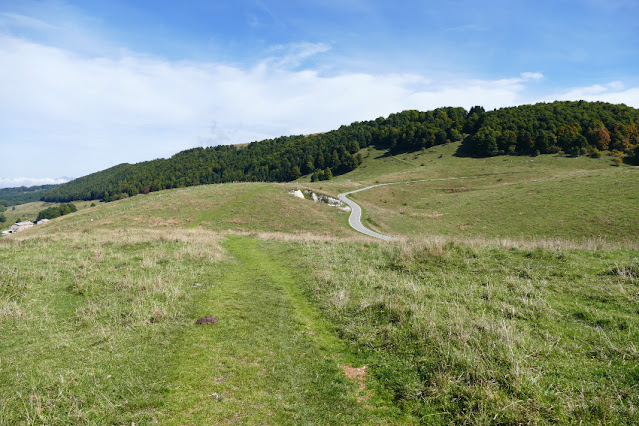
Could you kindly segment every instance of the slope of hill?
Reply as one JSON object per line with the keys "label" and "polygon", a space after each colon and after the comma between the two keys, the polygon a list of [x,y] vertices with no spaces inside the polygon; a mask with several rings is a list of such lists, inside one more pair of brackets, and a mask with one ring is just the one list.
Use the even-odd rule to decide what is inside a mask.
{"label": "slope of hill", "polygon": [[[510,156],[476,159],[455,156],[460,144],[446,144],[421,152],[385,156],[373,151],[361,153],[364,160],[359,168],[336,179],[325,187],[334,193],[380,183],[431,180],[389,187],[380,187],[352,195],[354,200],[362,205],[368,225],[379,232],[395,235],[444,235],[466,237],[518,238],[549,239],[626,241],[635,240],[639,230],[639,222],[628,218],[634,217],[639,207],[639,170],[635,167],[611,167],[613,155],[595,159],[584,157],[573,158],[557,155],[542,155],[535,157]],[[383,172],[375,178],[375,170]]]}
{"label": "slope of hill", "polygon": [[[102,203],[97,206],[53,221],[53,226],[42,227],[43,231],[56,233],[61,230],[66,232],[87,231],[97,228],[104,229],[152,229],[164,231],[198,229],[221,232],[242,233],[266,232],[273,233],[308,234],[330,237],[347,237],[352,234],[346,226],[347,212],[308,200],[303,200],[288,195],[288,191],[297,187],[291,184],[245,183],[230,183],[221,185],[205,185],[188,188],[167,190],[152,194],[140,195],[110,203]],[[314,190],[322,192],[319,185]]]}
{"label": "slope of hill", "polygon": [[411,184],[376,188],[352,196],[364,209],[364,221],[374,230],[398,237],[413,235],[444,235],[465,238],[482,238],[559,239],[577,242],[596,240],[613,243],[633,240],[639,233],[639,222],[627,219],[636,215],[639,183],[639,170],[630,166],[611,167],[611,156],[596,158],[581,157],[575,158],[558,155],[488,157],[480,159],[456,156],[460,143],[450,143],[415,152],[395,155],[369,147],[360,151],[362,166],[330,181],[309,182],[308,178],[286,184],[252,183],[233,183],[221,185],[204,185],[130,197],[115,203],[107,203],[73,216],[73,221],[60,220],[57,229],[89,229],[96,226],[112,228],[188,228],[199,227],[219,231],[248,232],[291,232],[340,237],[349,236],[346,212],[310,201],[293,198],[286,192],[296,188],[305,188],[332,196],[378,183],[428,180]]}
{"label": "slope of hill", "polygon": [[[0,347],[0,423],[301,424],[311,419],[318,424],[537,424],[541,423],[638,424],[637,368],[639,259],[637,169],[626,165],[610,167],[613,157],[590,158],[553,155],[471,158],[458,155],[462,143],[448,143],[413,152],[390,152],[369,146],[360,150],[361,166],[330,181],[310,182],[308,176],[292,183],[231,183],[166,190],[96,205],[0,240],[0,324],[4,333]],[[376,183],[464,177],[376,188],[356,194],[370,226],[400,238],[394,242],[373,241],[349,229],[345,211],[287,194],[290,189],[304,187],[331,195]],[[218,324],[201,326],[195,320],[208,314],[218,317]]]}
{"label": "slope of hill", "polygon": [[411,152],[461,139],[464,132],[471,134],[458,155],[490,156],[504,154],[533,155],[562,152],[572,156],[588,153],[597,157],[601,150],[613,149],[621,153],[631,154],[639,141],[639,111],[622,105],[581,102],[556,102],[551,104],[529,105],[486,112],[480,107],[474,107],[468,112],[461,108],[440,108],[429,112],[407,111],[371,121],[355,123],[327,133],[304,136],[291,136],[252,143],[242,147],[222,146],[207,148],[196,148],[179,153],[169,159],[160,159],[131,165],[124,164],[80,178],[49,191],[42,197],[43,201],[67,202],[78,199],[86,200],[101,199],[108,201],[169,188],[186,187],[195,185],[239,181],[290,181],[315,172],[318,178],[343,174],[356,169],[361,162],[358,150],[370,146],[387,149],[392,153]]}
{"label": "slope of hill", "polygon": [[[2,213],[6,219],[5,223],[0,223],[0,228],[8,228],[18,221],[36,221],[37,218],[40,212],[48,208],[56,207],[60,204],[53,203],[37,202],[29,202],[10,207],[6,212]],[[78,209],[83,209],[88,207],[93,203],[84,201],[86,202],[77,202],[75,204]]]}

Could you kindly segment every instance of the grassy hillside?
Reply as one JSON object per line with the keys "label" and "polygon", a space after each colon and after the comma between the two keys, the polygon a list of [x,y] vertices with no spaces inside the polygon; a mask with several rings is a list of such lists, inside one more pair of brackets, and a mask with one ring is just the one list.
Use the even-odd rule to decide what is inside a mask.
{"label": "grassy hillside", "polygon": [[637,211],[639,203],[639,170],[628,170],[589,171],[511,182],[504,178],[483,178],[449,181],[424,182],[390,188],[384,187],[356,195],[354,199],[362,203],[367,212],[368,222],[381,229],[392,233],[411,234],[474,236],[505,238],[558,238],[576,240],[599,239],[614,241],[634,240],[639,231],[639,222],[632,219]]}
{"label": "grassy hillside", "polygon": [[504,246],[481,243],[452,243],[443,238],[412,244],[380,245],[338,244],[307,245],[302,257],[317,276],[308,292],[337,327],[337,332],[366,365],[381,389],[405,415],[411,414],[414,423],[511,424],[563,423],[588,423],[633,424],[639,421],[638,362],[639,316],[637,311],[639,276],[639,252],[635,250],[593,250],[571,249],[558,246],[548,249],[531,246]]}
{"label": "grassy hillside", "polygon": [[360,152],[363,162],[359,168],[332,181],[310,183],[306,178],[289,184],[243,183],[199,186],[137,196],[100,206],[59,221],[54,229],[122,228],[200,228],[221,231],[248,232],[287,232],[346,237],[353,233],[347,226],[347,212],[290,196],[287,190],[303,187],[332,195],[378,183],[419,181],[414,183],[379,187],[352,195],[364,208],[364,220],[372,228],[395,236],[444,235],[456,237],[559,239],[575,241],[594,240],[613,242],[633,241],[639,233],[639,221],[631,220],[639,209],[639,168],[628,166],[612,167],[610,158],[574,158],[552,155],[533,157],[495,157],[480,159],[455,156],[460,143],[453,143],[417,152],[391,156],[387,152],[368,148]]}
{"label": "grassy hillside", "polygon": [[[288,194],[289,190],[297,188],[296,184],[235,183],[233,184],[209,185],[164,191],[145,195],[140,195],[116,202],[108,203],[57,219],[40,227],[44,232],[51,233],[98,229],[159,229],[164,230],[187,229],[200,229],[235,232],[283,232],[300,234],[311,233],[315,235],[348,236],[353,234],[347,227],[347,212],[308,200],[301,200]],[[319,184],[316,189],[321,192]]]}
{"label": "grassy hillside", "polygon": [[[637,391],[637,298],[639,250],[577,249],[566,247],[504,246],[483,242],[454,243],[442,238],[413,243],[321,242],[281,234],[264,242],[248,236],[223,237],[210,231],[157,229],[95,229],[47,235],[28,231],[0,241],[1,287],[0,310],[3,338],[0,348],[4,366],[0,369],[1,423],[7,423],[195,423],[303,423],[310,417],[321,423],[467,423],[608,422],[612,424],[636,424],[639,395]],[[215,326],[195,326],[195,318],[214,314],[221,321]]]}
{"label": "grassy hillside", "polygon": [[362,164],[358,169],[335,178],[335,182],[353,181],[364,185],[382,182],[403,181],[430,178],[439,178],[486,175],[504,175],[537,177],[562,173],[567,171],[609,169],[614,162],[615,156],[606,155],[596,159],[583,156],[574,158],[557,155],[541,155],[536,157],[524,156],[503,156],[483,158],[462,157],[457,154],[463,144],[456,142],[433,147],[415,152],[391,155],[388,151],[369,148],[361,150]]}
{"label": "grassy hillside", "polygon": [[[639,351],[639,242],[637,238],[637,171],[629,166],[610,167],[610,158],[522,157],[467,158],[454,156],[459,144],[449,144],[414,153],[391,156],[371,148],[362,152],[363,166],[331,182],[278,184],[244,183],[199,186],[136,196],[82,210],[0,240],[0,400],[0,424],[149,424],[442,424],[537,424],[541,423],[632,424],[639,422]],[[398,242],[374,242],[349,230],[345,211],[289,195],[287,191],[301,185],[329,195],[381,182],[458,178],[375,188],[355,195],[372,227],[403,237]],[[220,320],[217,325],[198,326],[195,319],[212,314]]]}
{"label": "grassy hillside", "polygon": [[[0,228],[7,228],[14,224],[17,221],[35,221],[39,212],[53,206],[58,206],[58,203],[51,203],[41,202],[32,202],[10,207],[3,213],[6,218],[6,223],[0,223]],[[93,202],[81,201],[74,203],[79,210],[84,209],[90,206]]]}
{"label": "grassy hillside", "polygon": [[[311,416],[326,423],[362,421],[363,407],[358,406],[352,384],[342,375],[339,353],[341,344],[320,318],[317,309],[306,302],[297,283],[300,274],[279,265],[281,258],[274,258],[254,240],[235,237],[225,242],[210,231],[122,230],[97,230],[40,237],[21,235],[0,241],[0,287],[0,323],[2,327],[0,392],[3,402],[0,412],[0,424],[32,423],[61,424],[96,423],[148,423],[195,424],[239,421],[252,423],[300,421]],[[220,319],[218,326],[196,327],[194,319],[212,313]]]}
{"label": "grassy hillside", "polygon": [[401,185],[384,186],[353,194],[352,198],[363,206],[365,222],[372,228],[392,235],[441,235],[469,237],[566,239],[576,241],[599,239],[606,241],[634,241],[639,233],[639,221],[631,220],[639,211],[639,169],[631,166],[612,167],[611,156],[595,159],[586,157],[572,158],[554,155],[543,155],[536,157],[495,157],[480,159],[457,157],[458,142],[418,152],[391,156],[383,152],[368,149],[362,156],[365,160],[359,168],[323,186],[335,193],[380,183],[422,181]]}
{"label": "grassy hillside", "polygon": [[352,123],[329,132],[309,135],[286,136],[252,143],[239,147],[232,145],[188,149],[166,159],[159,159],[133,164],[123,164],[79,178],[50,190],[42,196],[43,201],[58,202],[99,199],[111,201],[165,189],[231,182],[289,182],[308,174],[314,180],[325,180],[357,169],[361,162],[360,148],[375,147],[393,153],[414,152],[460,140],[466,135],[460,155],[480,157],[561,153],[574,157],[582,155],[599,156],[608,151],[615,153],[618,162],[638,160],[639,150],[634,149],[639,143],[639,110],[630,107],[599,102],[553,102],[507,108],[487,112],[481,107],[473,107],[470,111],[457,107],[446,107],[424,112],[409,110],[372,120]]}

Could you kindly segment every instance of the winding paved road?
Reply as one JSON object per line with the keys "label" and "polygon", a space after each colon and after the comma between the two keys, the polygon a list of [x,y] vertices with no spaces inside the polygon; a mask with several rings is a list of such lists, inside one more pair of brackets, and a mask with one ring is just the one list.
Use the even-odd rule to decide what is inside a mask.
{"label": "winding paved road", "polygon": [[378,184],[339,194],[338,197],[341,201],[347,204],[351,209],[351,213],[349,217],[349,225],[355,230],[366,235],[376,238],[388,241],[392,241],[396,239],[376,232],[364,226],[361,221],[362,208],[355,202],[347,198],[347,195],[370,189],[377,187],[384,186],[402,184],[406,184],[429,181],[440,181],[451,180],[466,179],[470,177],[454,177],[452,178],[426,179]]}
{"label": "winding paved road", "polygon": [[349,217],[349,225],[354,229],[359,232],[372,237],[384,240],[390,241],[394,240],[394,238],[378,233],[367,228],[361,223],[361,217],[362,211],[360,206],[355,202],[347,198],[346,196],[351,194],[387,184],[379,184],[344,193],[339,194],[338,197],[341,201],[347,204],[351,209],[351,213]]}

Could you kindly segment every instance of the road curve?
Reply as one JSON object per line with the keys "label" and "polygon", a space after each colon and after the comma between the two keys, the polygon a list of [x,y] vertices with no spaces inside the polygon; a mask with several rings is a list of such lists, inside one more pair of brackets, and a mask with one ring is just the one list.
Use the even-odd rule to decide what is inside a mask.
{"label": "road curve", "polygon": [[454,177],[452,178],[424,179],[418,180],[397,182],[378,184],[362,188],[349,192],[338,194],[338,199],[347,204],[351,209],[351,213],[349,217],[349,225],[355,230],[366,235],[376,238],[388,241],[394,241],[394,238],[376,232],[364,226],[361,222],[361,217],[362,211],[360,206],[355,202],[347,198],[347,195],[370,189],[377,187],[384,186],[402,184],[406,184],[429,181],[439,181],[450,180],[467,179],[470,177]]}
{"label": "road curve", "polygon": [[349,225],[355,230],[366,235],[383,240],[392,241],[394,238],[378,233],[367,228],[361,223],[361,217],[362,211],[360,206],[355,202],[347,198],[346,196],[353,193],[376,187],[381,185],[376,185],[367,187],[356,190],[339,194],[338,197],[341,201],[347,204],[351,209],[351,213],[349,217]]}

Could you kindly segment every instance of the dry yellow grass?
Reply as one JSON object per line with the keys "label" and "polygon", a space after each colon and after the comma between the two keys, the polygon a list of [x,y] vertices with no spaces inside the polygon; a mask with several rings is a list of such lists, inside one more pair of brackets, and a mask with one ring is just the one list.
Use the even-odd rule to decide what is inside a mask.
{"label": "dry yellow grass", "polygon": [[207,230],[188,230],[171,228],[166,230],[158,229],[148,229],[138,228],[109,230],[100,228],[91,230],[64,232],[53,234],[45,234],[37,228],[32,228],[0,240],[0,245],[16,245],[32,241],[43,243],[58,241],[63,241],[78,248],[97,247],[96,255],[99,255],[99,246],[109,242],[115,242],[127,244],[162,242],[177,242],[186,244],[185,248],[176,254],[187,252],[192,255],[201,256],[206,256],[213,260],[224,260],[224,250],[219,243],[223,237],[220,233]]}

